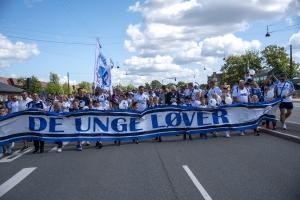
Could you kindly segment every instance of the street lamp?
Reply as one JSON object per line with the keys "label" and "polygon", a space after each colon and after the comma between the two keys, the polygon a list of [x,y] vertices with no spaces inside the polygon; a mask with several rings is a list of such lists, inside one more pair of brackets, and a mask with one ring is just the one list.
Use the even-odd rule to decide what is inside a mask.
{"label": "street lamp", "polygon": [[173,79],[175,80],[173,81],[176,81],[176,77],[172,77],[168,78],[162,79],[162,85],[164,81],[170,79],[168,80]]}
{"label": "street lamp", "polygon": [[267,34],[266,32],[265,37],[270,37],[271,36],[269,30],[269,25],[267,25]]}

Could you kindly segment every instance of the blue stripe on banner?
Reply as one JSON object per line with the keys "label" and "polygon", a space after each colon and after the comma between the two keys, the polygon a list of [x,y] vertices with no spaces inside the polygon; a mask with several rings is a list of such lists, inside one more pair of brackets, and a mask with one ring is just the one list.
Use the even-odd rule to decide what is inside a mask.
{"label": "blue stripe on banner", "polygon": [[260,108],[264,108],[268,106],[273,106],[278,103],[282,101],[282,99],[276,99],[270,102],[247,103],[238,103],[226,106],[220,106],[216,108],[200,108],[180,106],[158,106],[154,108],[148,108],[142,112],[131,110],[119,110],[121,109],[113,110],[81,110],[73,112],[63,113],[58,113],[38,111],[33,109],[14,113],[9,114],[5,116],[0,116],[0,121],[4,121],[4,120],[18,116],[25,115],[41,115],[52,116],[69,117],[89,115],[96,116],[123,116],[142,117],[143,115],[152,113],[160,111],[162,112],[175,111],[203,111],[210,112],[221,111],[219,110],[235,107],[246,107],[251,109]]}
{"label": "blue stripe on banner", "polygon": [[67,141],[108,141],[119,140],[123,141],[135,139],[139,139],[140,140],[153,138],[159,136],[173,136],[179,134],[204,134],[212,132],[228,131],[243,131],[249,129],[253,129],[257,128],[261,121],[266,119],[270,120],[274,120],[276,116],[268,115],[263,115],[258,119],[254,121],[245,123],[232,125],[233,124],[225,124],[217,126],[211,126],[184,128],[177,128],[161,129],[149,131],[130,133],[115,134],[99,133],[87,134],[83,133],[77,134],[45,134],[28,132],[24,133],[13,134],[9,136],[4,137],[0,137],[0,146],[5,144],[22,140],[40,140],[48,142]]}

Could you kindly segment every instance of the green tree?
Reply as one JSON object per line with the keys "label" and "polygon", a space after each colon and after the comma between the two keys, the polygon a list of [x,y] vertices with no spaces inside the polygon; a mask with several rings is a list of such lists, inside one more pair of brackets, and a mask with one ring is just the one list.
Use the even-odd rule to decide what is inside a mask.
{"label": "green tree", "polygon": [[162,87],[161,86],[161,85],[160,81],[156,80],[153,80],[153,82],[152,80],[150,84],[153,89],[158,88]]}
{"label": "green tree", "polygon": [[64,83],[63,85],[62,83],[62,89],[64,94],[68,94],[68,92],[71,94],[73,93],[73,88],[70,84],[69,90],[71,91],[68,91],[68,87],[68,83]]}
{"label": "green tree", "polygon": [[28,92],[33,93],[38,93],[38,94],[42,91],[42,87],[41,82],[36,78],[38,77],[32,76],[30,77],[31,83],[28,91],[27,80],[27,78],[23,77],[21,77],[17,79],[17,83],[20,87]]}
{"label": "green tree", "polygon": [[227,57],[224,64],[221,69],[221,70],[223,74],[221,80],[221,84],[225,83],[229,84],[233,84],[237,81],[241,79],[244,79],[246,74],[247,74],[249,69],[254,69],[258,74],[261,70],[262,68],[262,61],[263,59],[260,55],[258,51],[248,51],[245,54],[241,55],[234,55]]}
{"label": "green tree", "polygon": [[52,83],[59,84],[59,80],[60,80],[58,75],[54,73],[50,72],[50,83]]}
{"label": "green tree", "polygon": [[63,92],[63,90],[59,82],[59,76],[56,74],[51,72],[50,75],[50,81],[47,85],[47,91],[48,93],[57,94],[62,94]]}
{"label": "green tree", "polygon": [[38,77],[32,76],[31,78],[32,84],[31,91],[29,92],[38,93],[38,94],[42,91],[42,87],[41,82],[36,78]]}
{"label": "green tree", "polygon": [[182,81],[180,81],[177,83],[177,87],[180,88],[186,86],[186,83]]}
{"label": "green tree", "polygon": [[83,81],[81,82],[77,85],[81,88],[84,88],[87,93],[92,93],[92,84],[91,83],[86,81]]}
{"label": "green tree", "polygon": [[127,91],[131,91],[136,88],[135,87],[133,84],[128,84],[127,87]]}
{"label": "green tree", "polygon": [[263,57],[264,65],[265,63],[264,68],[268,69],[274,73],[274,75],[278,75],[282,73],[286,74],[289,77],[287,78],[291,78],[295,77],[299,70],[299,63],[297,63],[293,62],[291,67],[290,64],[289,56],[286,52],[284,48],[276,45],[269,45],[261,52]]}

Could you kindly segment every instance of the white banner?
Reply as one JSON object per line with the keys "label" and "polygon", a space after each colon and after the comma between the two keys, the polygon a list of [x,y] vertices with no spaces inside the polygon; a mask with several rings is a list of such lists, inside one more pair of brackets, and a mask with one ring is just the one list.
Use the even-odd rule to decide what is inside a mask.
{"label": "white banner", "polygon": [[253,129],[257,127],[261,120],[266,117],[275,119],[275,115],[280,99],[272,102],[252,104],[237,104],[230,106],[224,106],[214,109],[203,109],[188,107],[171,106],[148,109],[141,113],[135,111],[125,110],[99,111],[93,110],[59,114],[55,113],[45,113],[38,111],[25,111],[11,114],[0,118],[0,144],[2,144],[18,140],[29,139],[38,139],[48,141],[68,141],[91,140],[118,140],[141,139],[150,138],[158,136],[181,134],[185,133],[190,134],[198,134],[216,131]]}

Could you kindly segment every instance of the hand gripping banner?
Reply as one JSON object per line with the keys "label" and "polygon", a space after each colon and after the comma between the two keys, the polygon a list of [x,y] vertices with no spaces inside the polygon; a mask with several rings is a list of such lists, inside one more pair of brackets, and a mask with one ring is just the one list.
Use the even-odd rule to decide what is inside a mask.
{"label": "hand gripping banner", "polygon": [[0,145],[20,140],[39,140],[56,142],[57,141],[81,141],[83,140],[92,141],[146,139],[158,136],[167,136],[179,134],[199,134],[229,130],[234,131],[240,130],[255,129],[263,119],[267,118],[275,120],[275,115],[278,105],[282,100],[278,99],[271,102],[267,102],[243,104],[235,104],[228,106],[221,106],[217,108],[205,108],[203,109],[191,107],[169,106],[165,106],[148,109],[140,113],[132,110],[116,110],[100,111],[92,110],[58,114],[59,113],[44,112],[31,110],[10,114],[0,118]]}

